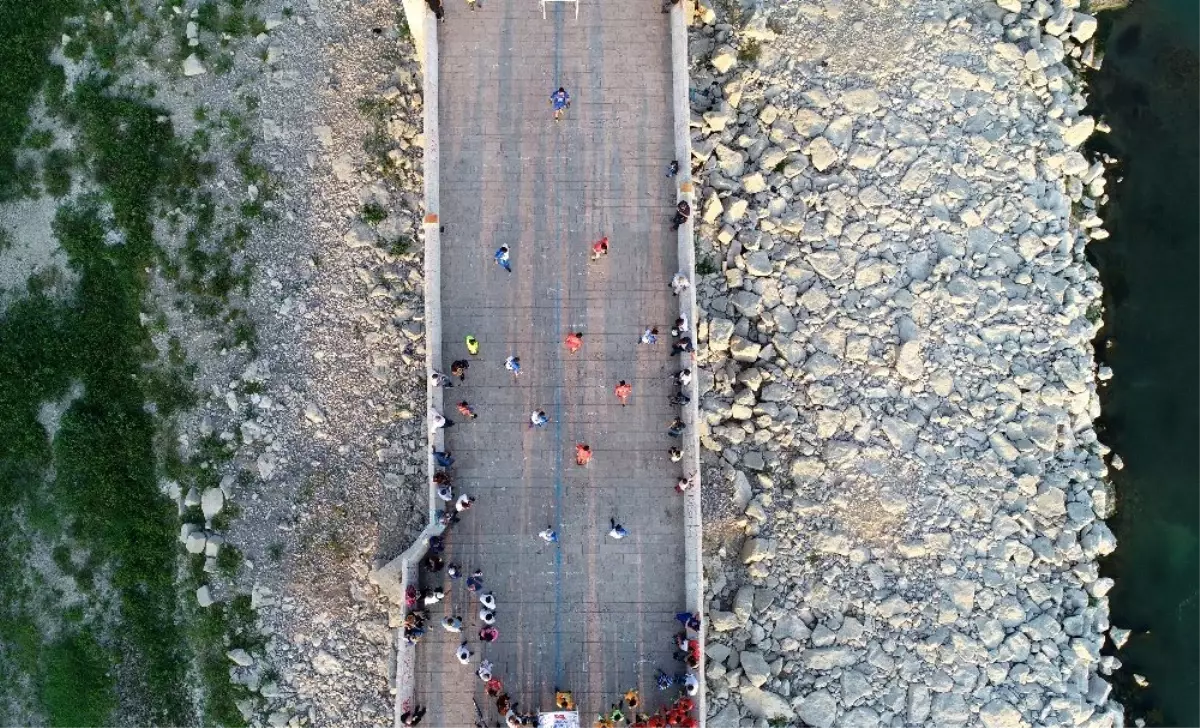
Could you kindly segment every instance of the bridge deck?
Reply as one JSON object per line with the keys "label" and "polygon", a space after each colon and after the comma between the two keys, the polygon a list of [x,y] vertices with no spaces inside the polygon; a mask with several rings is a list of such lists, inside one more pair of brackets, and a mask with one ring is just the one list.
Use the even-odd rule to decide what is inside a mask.
{"label": "bridge deck", "polygon": [[[655,670],[681,671],[673,656],[674,614],[685,607],[683,503],[673,487],[682,469],[669,461],[667,427],[679,410],[668,402],[681,359],[670,355],[670,330],[677,308],[667,283],[678,268],[676,238],[669,225],[676,194],[664,171],[673,157],[669,18],[653,0],[585,3],[577,21],[570,5],[550,4],[546,21],[536,0],[482,0],[479,11],[451,2],[439,30],[443,360],[470,359],[467,381],[447,391],[447,447],[455,456],[455,490],[477,496],[477,503],[449,533],[446,557],[469,572],[479,567],[498,602],[499,641],[485,646],[477,638],[479,606],[459,580],[430,616],[460,615],[475,656],[468,668],[454,658],[459,639],[434,624],[418,649],[414,702],[428,706],[427,725],[473,726],[475,697],[491,723],[497,715],[474,672],[481,656],[491,660],[506,689],[522,709],[551,708],[556,685],[573,690],[585,715],[610,707],[626,689],[637,686],[652,709],[678,693],[659,694],[654,685]],[[556,124],[548,95],[561,84],[571,93],[572,107]],[[608,234],[612,251],[606,260],[589,264],[591,242]],[[496,266],[492,253],[503,243],[512,248],[512,275]],[[575,465],[574,443],[589,443],[596,455],[587,469]],[[573,329],[585,332],[583,351],[569,355],[562,340]],[[635,389],[628,407],[620,407],[612,390],[621,378]],[[613,516],[631,531],[623,542],[605,538]],[[467,422],[452,407],[463,398],[478,409],[479,419]],[[544,545],[536,533],[551,524],[560,532],[558,546]],[[661,329],[657,346],[638,345],[644,327]],[[545,428],[531,429],[529,414],[543,408],[551,419]],[[469,357],[462,342],[468,333],[481,340],[480,356]],[[504,369],[505,358],[516,354],[523,370],[517,381]],[[449,584],[444,572],[422,582]]]}

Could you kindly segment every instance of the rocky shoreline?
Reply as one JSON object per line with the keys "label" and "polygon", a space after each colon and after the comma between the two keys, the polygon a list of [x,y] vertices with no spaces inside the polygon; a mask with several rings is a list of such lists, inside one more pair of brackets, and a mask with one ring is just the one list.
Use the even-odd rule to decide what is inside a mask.
{"label": "rocky shoreline", "polygon": [[697,259],[710,273],[698,285],[704,358],[702,415],[707,418],[705,519],[710,618],[708,678],[710,727],[796,723],[813,726],[944,725],[1124,725],[1105,679],[1120,663],[1100,650],[1128,634],[1110,626],[1106,598],[1113,581],[1099,577],[1096,559],[1114,550],[1105,448],[1092,428],[1100,405],[1091,341],[1099,325],[1100,284],[1084,248],[1107,237],[1096,211],[1104,202],[1104,165],[1083,155],[1079,145],[1104,125],[1083,114],[1086,101],[1077,70],[1095,63],[1096,20],[1073,1],[878,5],[865,1],[704,7],[692,33],[693,149],[703,185]]}

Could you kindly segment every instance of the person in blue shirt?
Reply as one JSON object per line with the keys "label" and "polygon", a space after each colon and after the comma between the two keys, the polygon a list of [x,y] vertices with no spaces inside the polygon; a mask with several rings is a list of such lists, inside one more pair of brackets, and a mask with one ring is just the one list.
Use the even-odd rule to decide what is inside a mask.
{"label": "person in blue shirt", "polygon": [[554,117],[556,121],[560,120],[566,109],[570,108],[570,96],[563,86],[549,96],[554,112]]}
{"label": "person in blue shirt", "polygon": [[510,273],[512,273],[509,250],[508,246],[502,245],[497,250],[494,255],[496,263]]}

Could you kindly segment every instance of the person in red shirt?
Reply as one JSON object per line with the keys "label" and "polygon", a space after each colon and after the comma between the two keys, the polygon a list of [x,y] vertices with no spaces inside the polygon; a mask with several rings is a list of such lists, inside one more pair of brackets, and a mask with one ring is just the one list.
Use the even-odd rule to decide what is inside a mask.
{"label": "person in red shirt", "polygon": [[624,380],[620,380],[614,389],[614,393],[621,402],[622,406],[626,406],[628,397],[631,395],[632,387]]}
{"label": "person in red shirt", "polygon": [[606,235],[592,244],[592,256],[591,261],[597,261],[603,256],[607,256],[609,247],[609,242]]}
{"label": "person in red shirt", "polygon": [[570,353],[575,353],[583,346],[583,336],[582,332],[571,332],[566,338],[566,345]]}
{"label": "person in red shirt", "polygon": [[582,466],[587,466],[591,459],[592,453],[590,446],[579,442],[576,446],[576,455],[577,465]]}
{"label": "person in red shirt", "polygon": [[466,417],[470,419],[476,419],[478,416],[473,407],[465,401],[461,401],[457,406],[458,411]]}

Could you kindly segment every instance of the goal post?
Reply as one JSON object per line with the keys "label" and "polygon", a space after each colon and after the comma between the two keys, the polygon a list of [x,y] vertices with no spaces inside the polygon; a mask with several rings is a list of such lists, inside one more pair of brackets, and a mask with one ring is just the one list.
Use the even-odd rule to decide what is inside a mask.
{"label": "goal post", "polygon": [[579,0],[540,0],[543,12],[543,20],[547,19],[547,11],[546,7],[548,2],[571,3],[575,5],[575,18],[578,19]]}

